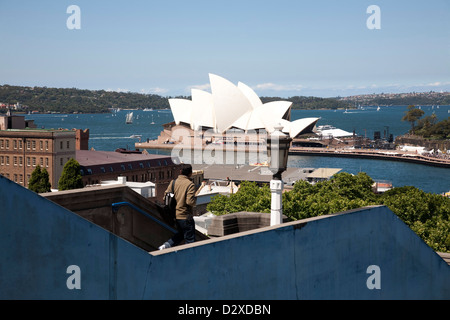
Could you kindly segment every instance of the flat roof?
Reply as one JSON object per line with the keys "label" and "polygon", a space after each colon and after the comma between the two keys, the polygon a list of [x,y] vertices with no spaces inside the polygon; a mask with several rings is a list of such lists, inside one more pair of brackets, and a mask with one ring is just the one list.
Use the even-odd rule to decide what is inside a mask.
{"label": "flat roof", "polygon": [[[261,183],[270,183],[273,176],[272,172],[265,166],[237,165],[227,165],[215,164],[211,165],[203,164],[193,164],[192,166],[194,170],[204,170],[204,180],[211,180],[215,179],[220,180],[226,180],[228,176],[232,181],[253,181]],[[318,170],[311,168],[297,168],[289,167],[282,175],[283,181],[288,184],[300,180],[305,180],[311,173],[313,171]],[[338,172],[342,169],[326,169],[329,174]]]}
{"label": "flat roof", "polygon": [[327,179],[331,177],[341,171],[343,169],[327,168],[317,168],[311,173],[306,177],[310,178],[323,179]]}
{"label": "flat roof", "polygon": [[76,150],[76,160],[83,166],[93,166],[122,163],[155,160],[165,160],[169,165],[173,164],[171,157],[167,155],[144,154],[125,153],[106,151],[82,150]]}

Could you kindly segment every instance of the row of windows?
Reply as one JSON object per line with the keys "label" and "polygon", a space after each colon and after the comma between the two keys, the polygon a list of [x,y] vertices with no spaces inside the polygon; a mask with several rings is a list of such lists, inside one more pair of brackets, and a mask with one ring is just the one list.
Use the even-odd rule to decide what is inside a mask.
{"label": "row of windows", "polygon": [[[13,178],[11,180],[17,183],[23,184],[24,183],[23,178],[23,174],[13,174],[12,177],[9,173],[5,173],[4,176],[9,179]],[[30,174],[27,174],[27,180],[29,181],[31,176]]]}
{"label": "row of windows", "polygon": [[[21,156],[0,156],[0,165],[4,165],[9,166],[9,165],[18,166],[23,166],[23,157]],[[29,166],[36,166],[38,159],[37,157],[26,157],[26,165]],[[39,160],[39,165],[44,168],[44,164],[45,162],[45,167],[49,167],[49,158],[40,157]]]}
{"label": "row of windows", "polygon": [[[132,170],[134,169],[132,162],[127,164],[121,164],[121,171]],[[102,166],[100,169],[102,173],[110,172],[114,172],[114,168],[111,166],[107,166],[109,167]],[[88,168],[86,173],[82,168],[81,170],[81,174],[83,175],[87,174],[90,175],[92,174],[92,170]],[[139,162],[139,168],[143,169],[146,167],[143,162]],[[151,164],[152,163],[148,162],[146,164],[148,168],[151,168]],[[163,160],[165,166],[169,165],[168,164],[167,160]],[[162,162],[158,160],[158,165],[162,167]]]}
{"label": "row of windows", "polygon": [[[92,169],[88,168],[87,167],[86,172],[84,169],[80,169],[81,174],[82,176],[87,175],[91,175],[93,174]],[[161,170],[159,171],[158,172],[158,179],[161,180],[165,179],[165,171]],[[151,181],[155,180],[156,177],[155,172],[150,172],[149,180]],[[173,178],[173,172],[170,170],[168,170],[167,173],[167,178]],[[147,181],[148,176],[149,175],[145,174],[145,177],[143,173],[142,177],[143,176],[142,181]],[[105,171],[103,166],[102,169],[101,167],[103,173],[106,173],[106,169]],[[111,166],[110,168],[110,172],[113,172],[113,170]]]}
{"label": "row of windows", "polygon": [[[0,139],[0,149],[8,150],[11,148],[15,150],[23,150],[23,139]],[[37,150],[37,148],[40,150],[49,150],[49,140],[36,140],[26,139],[26,150]],[[65,146],[65,148],[70,150],[71,144],[71,140],[65,141],[60,141],[60,149],[63,150]]]}
{"label": "row of windows", "polygon": [[[0,139],[0,149],[8,150],[11,149],[18,150],[22,150],[23,148],[23,139]],[[29,150],[37,150],[37,148],[40,150],[49,150],[49,141],[47,140],[32,140],[26,139],[26,149]]]}

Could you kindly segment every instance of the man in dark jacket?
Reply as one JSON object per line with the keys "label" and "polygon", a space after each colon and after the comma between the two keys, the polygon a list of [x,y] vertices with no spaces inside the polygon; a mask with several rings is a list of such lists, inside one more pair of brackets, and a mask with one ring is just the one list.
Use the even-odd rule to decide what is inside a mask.
{"label": "man in dark jacket", "polygon": [[[160,250],[166,249],[179,244],[184,239],[186,243],[191,243],[195,241],[195,223],[193,217],[193,208],[196,203],[196,192],[194,183],[190,179],[192,175],[192,165],[185,165],[182,170],[181,173],[175,181],[174,193],[176,202],[176,223],[178,232],[169,240],[159,247]],[[173,181],[172,181],[165,192],[168,193],[172,191],[172,187]]]}

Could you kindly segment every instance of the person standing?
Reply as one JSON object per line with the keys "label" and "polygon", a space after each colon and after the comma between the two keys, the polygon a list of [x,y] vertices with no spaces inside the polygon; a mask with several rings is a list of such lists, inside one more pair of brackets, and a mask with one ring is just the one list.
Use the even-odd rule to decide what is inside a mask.
{"label": "person standing", "polygon": [[181,173],[178,178],[170,183],[165,193],[168,193],[172,191],[172,185],[175,181],[174,193],[176,202],[176,218],[177,232],[174,236],[159,247],[159,251],[165,249],[178,245],[184,239],[186,243],[193,243],[195,240],[195,222],[193,218],[193,209],[196,204],[196,193],[195,186],[191,179],[192,175],[192,165],[185,165],[181,171]]}

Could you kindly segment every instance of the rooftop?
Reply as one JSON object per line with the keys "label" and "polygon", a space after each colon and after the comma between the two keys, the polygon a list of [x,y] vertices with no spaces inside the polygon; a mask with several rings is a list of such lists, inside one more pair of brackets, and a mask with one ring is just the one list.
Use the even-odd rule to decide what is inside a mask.
{"label": "rooftop", "polygon": [[115,164],[127,162],[143,161],[154,160],[161,160],[165,161],[163,165],[168,165],[173,164],[171,157],[166,155],[157,155],[144,153],[140,154],[132,153],[125,153],[105,151],[83,150],[77,150],[76,155],[77,161],[83,166],[92,166],[104,164]]}
{"label": "rooftop", "polygon": [[[203,164],[193,164],[192,166],[194,170],[204,170],[204,180],[225,180],[228,178],[233,181],[253,181],[259,183],[270,183],[273,177],[273,173],[265,166],[239,165],[238,166],[232,165],[223,165],[215,164],[211,165]],[[321,178],[330,178],[342,169],[322,168],[317,169],[311,168],[295,168],[289,167],[282,175],[283,181],[287,184],[292,184],[299,180],[307,180],[314,172],[318,171],[317,175]]]}

